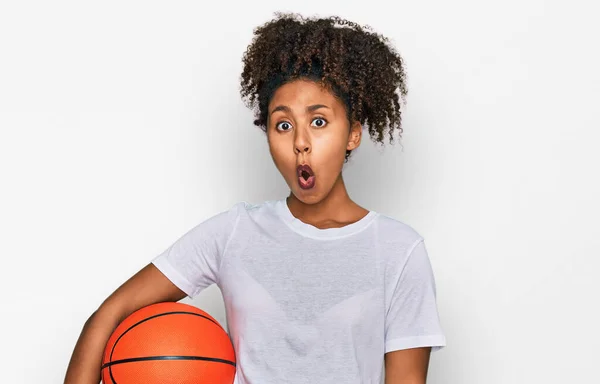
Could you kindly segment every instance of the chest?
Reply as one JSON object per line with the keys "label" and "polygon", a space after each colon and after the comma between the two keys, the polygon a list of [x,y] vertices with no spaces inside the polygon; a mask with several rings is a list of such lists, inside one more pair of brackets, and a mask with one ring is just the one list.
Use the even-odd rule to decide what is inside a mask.
{"label": "chest", "polygon": [[331,320],[342,316],[349,320],[362,316],[365,310],[379,304],[382,282],[382,271],[377,250],[373,245],[357,239],[353,241],[320,242],[303,239],[294,243],[279,241],[273,237],[257,238],[246,240],[243,247],[238,247],[235,253],[230,255],[221,270],[221,289],[229,310],[249,317],[256,316],[266,316],[283,321],[293,320],[303,324],[313,324],[324,319]]}

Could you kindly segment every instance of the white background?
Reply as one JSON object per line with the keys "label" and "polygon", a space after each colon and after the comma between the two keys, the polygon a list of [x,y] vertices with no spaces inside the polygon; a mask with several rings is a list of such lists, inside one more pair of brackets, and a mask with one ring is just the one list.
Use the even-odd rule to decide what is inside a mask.
{"label": "white background", "polygon": [[[242,53],[252,38],[252,29],[271,18],[276,10],[323,16],[334,14],[369,26],[389,37],[406,61],[409,91],[402,144],[377,146],[366,136],[344,172],[349,192],[359,204],[406,222],[425,237],[436,277],[439,311],[449,346],[432,357],[428,384],[596,383],[599,333],[600,202],[600,126],[597,115],[600,92],[597,9],[585,1],[307,1],[297,2],[104,1],[2,2],[0,9],[0,201],[1,383],[61,383],[70,355],[85,320],[114,289],[197,223],[243,200],[255,203],[288,195],[288,188],[272,163],[264,134],[252,124],[253,114],[242,103],[238,92]],[[224,306],[218,289],[213,285],[193,302],[225,324]]]}

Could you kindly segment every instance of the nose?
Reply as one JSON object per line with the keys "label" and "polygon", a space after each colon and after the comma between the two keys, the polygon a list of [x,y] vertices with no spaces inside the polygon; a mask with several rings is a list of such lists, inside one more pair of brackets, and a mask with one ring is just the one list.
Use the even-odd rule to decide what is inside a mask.
{"label": "nose", "polygon": [[296,137],[294,144],[295,154],[299,154],[303,152],[309,153],[311,147],[309,142],[305,136],[304,134],[298,134]]}
{"label": "nose", "polygon": [[296,154],[300,154],[302,152],[310,152],[310,147],[308,146],[296,146],[295,149]]}

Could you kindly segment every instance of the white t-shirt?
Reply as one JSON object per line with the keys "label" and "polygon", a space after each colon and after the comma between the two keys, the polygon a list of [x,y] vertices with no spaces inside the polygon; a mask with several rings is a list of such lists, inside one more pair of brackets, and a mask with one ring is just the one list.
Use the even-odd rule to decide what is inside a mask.
{"label": "white t-shirt", "polygon": [[436,287],[430,262],[422,237],[407,224],[373,211],[358,221],[340,228],[320,229],[294,218],[284,198],[253,205],[243,201],[192,228],[151,262],[191,298],[213,283],[218,285],[223,294],[229,335],[234,346],[237,360],[235,384],[307,383],[314,384],[380,384],[383,380],[384,354],[390,351],[426,346],[436,351],[447,345],[436,308]]}

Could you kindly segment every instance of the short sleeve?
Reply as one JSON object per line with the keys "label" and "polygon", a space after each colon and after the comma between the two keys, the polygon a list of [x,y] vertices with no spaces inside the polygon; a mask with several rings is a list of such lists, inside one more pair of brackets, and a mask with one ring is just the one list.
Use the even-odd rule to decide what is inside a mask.
{"label": "short sleeve", "polygon": [[386,296],[391,297],[388,304],[385,322],[385,353],[397,350],[428,346],[432,347],[432,352],[443,348],[447,343],[439,319],[436,301],[436,287],[433,272],[423,238],[420,238],[412,248],[400,273],[397,281],[393,281],[387,289]]}
{"label": "short sleeve", "polygon": [[192,298],[199,294],[202,290],[214,283],[218,283],[221,260],[236,226],[239,217],[238,213],[242,203],[238,203],[228,210],[219,213],[209,218],[190,229],[180,237],[164,251],[153,259],[152,263],[174,284]]}

